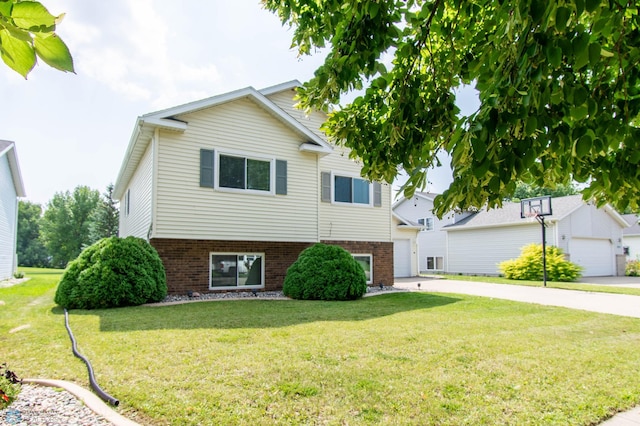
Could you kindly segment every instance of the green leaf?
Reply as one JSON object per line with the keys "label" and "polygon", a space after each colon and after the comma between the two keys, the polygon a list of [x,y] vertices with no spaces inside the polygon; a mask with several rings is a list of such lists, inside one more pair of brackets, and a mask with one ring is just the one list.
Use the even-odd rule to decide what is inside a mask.
{"label": "green leaf", "polygon": [[555,24],[556,29],[559,31],[564,31],[564,28],[565,29],[570,16],[570,11],[568,8],[564,7],[558,7],[556,11]]}
{"label": "green leaf", "polygon": [[559,47],[555,46],[551,46],[546,50],[547,56],[547,61],[548,59],[550,65],[554,68],[558,68],[561,64],[562,60],[562,49]]}
{"label": "green leaf", "polygon": [[570,113],[571,117],[575,120],[581,120],[588,116],[588,109],[587,105],[581,105],[579,106],[573,107],[570,109]]}
{"label": "green leaf", "polygon": [[587,100],[589,95],[587,91],[583,86],[579,86],[574,89],[573,98],[574,105],[577,106],[584,104]]}
{"label": "green leaf", "polygon": [[29,29],[46,28],[50,30],[54,29],[57,18],[49,13],[47,9],[40,3],[36,1],[20,1],[22,2],[15,3],[12,12],[11,17],[16,25],[25,29]]}
{"label": "green leaf", "polygon": [[590,152],[592,144],[592,138],[588,135],[584,135],[576,141],[574,149],[575,155],[580,158],[584,157]]}
{"label": "green leaf", "polygon": [[534,134],[537,129],[537,125],[538,125],[536,117],[532,115],[527,118],[525,126],[525,131],[528,136]]}
{"label": "green leaf", "polygon": [[601,2],[601,0],[586,0],[585,5],[586,10],[591,13],[592,12],[593,12],[597,9]]}
{"label": "green leaf", "polygon": [[50,66],[56,69],[67,72],[74,72],[73,60],[69,51],[66,45],[55,33],[44,37],[37,34],[35,38],[35,50],[39,58],[40,58]]}
{"label": "green leaf", "polygon": [[601,45],[597,42],[593,42],[595,43],[590,43],[589,48],[589,63],[593,66],[597,65],[601,58]]}
{"label": "green leaf", "polygon": [[375,18],[378,14],[379,10],[379,4],[374,2],[369,4],[369,15],[371,18]]}
{"label": "green leaf", "polygon": [[35,66],[36,60],[35,54],[32,46],[28,43],[11,36],[7,30],[0,30],[0,55],[7,66],[26,78],[28,74],[33,68]]}

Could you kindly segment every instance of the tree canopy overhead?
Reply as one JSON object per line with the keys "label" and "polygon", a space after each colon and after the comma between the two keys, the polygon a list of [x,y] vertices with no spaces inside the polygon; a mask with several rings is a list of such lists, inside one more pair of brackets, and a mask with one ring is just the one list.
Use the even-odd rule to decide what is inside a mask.
{"label": "tree canopy overhead", "polygon": [[[293,26],[293,45],[303,56],[325,46],[329,51],[325,62],[299,91],[301,107],[331,111],[323,129],[332,140],[346,145],[363,162],[363,174],[371,179],[392,182],[401,166],[410,176],[403,189],[407,197],[425,185],[427,168],[437,166],[437,154],[445,150],[452,158],[453,181],[448,190],[435,199],[436,213],[441,216],[452,209],[495,207],[515,192],[517,180],[542,187],[565,185],[573,181],[587,184],[583,194],[601,204],[608,202],[621,210],[630,207],[637,210],[640,191],[640,129],[633,125],[640,111],[640,16],[638,2],[620,0],[521,0],[512,2],[491,0],[350,0],[263,0],[264,7],[278,14],[283,23]],[[465,118],[456,105],[456,88],[471,84],[478,90],[480,105],[477,111]],[[359,88],[365,92],[348,105],[334,110],[343,95]]]}

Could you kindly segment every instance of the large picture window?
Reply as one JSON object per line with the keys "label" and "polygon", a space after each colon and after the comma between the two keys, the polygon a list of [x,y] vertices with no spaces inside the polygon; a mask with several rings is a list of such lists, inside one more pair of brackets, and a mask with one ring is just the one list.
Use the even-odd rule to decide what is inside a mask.
{"label": "large picture window", "polygon": [[264,255],[260,253],[211,253],[210,258],[210,289],[264,288]]}
{"label": "large picture window", "polygon": [[271,192],[271,174],[273,160],[256,159],[231,155],[219,154],[219,175],[218,186],[222,188],[263,191]]}
{"label": "large picture window", "polygon": [[370,184],[368,181],[359,178],[335,175],[334,178],[334,202],[370,205]]}
{"label": "large picture window", "polygon": [[354,258],[363,269],[367,280],[367,284],[372,284],[373,280],[372,267],[372,254],[351,254]]}

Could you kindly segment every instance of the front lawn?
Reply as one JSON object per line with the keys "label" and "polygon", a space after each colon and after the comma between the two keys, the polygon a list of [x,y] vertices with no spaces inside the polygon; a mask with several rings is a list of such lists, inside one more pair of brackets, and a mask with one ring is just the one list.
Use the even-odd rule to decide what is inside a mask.
{"label": "front lawn", "polygon": [[[100,387],[121,401],[119,412],[144,424],[224,425],[239,424],[328,424],[332,425],[399,424],[475,425],[482,424],[596,424],[616,412],[640,404],[640,383],[637,376],[640,363],[640,319],[629,318],[469,296],[417,293],[391,293],[350,302],[251,300],[203,302],[161,307],[142,307],[70,312],[70,322],[81,352],[91,360]],[[81,361],[73,357],[64,325],[63,312],[52,303],[57,276],[26,272],[32,279],[22,285],[0,289],[0,339],[3,360],[19,376],[64,379],[87,385],[87,373]],[[30,327],[9,333],[27,322]]]}

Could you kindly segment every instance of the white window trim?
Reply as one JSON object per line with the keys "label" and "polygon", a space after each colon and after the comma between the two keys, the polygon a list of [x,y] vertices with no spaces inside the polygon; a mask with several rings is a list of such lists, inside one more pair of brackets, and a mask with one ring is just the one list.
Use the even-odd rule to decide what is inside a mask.
{"label": "white window trim", "polygon": [[[444,257],[442,256],[426,256],[426,265],[425,270],[428,271],[444,271]],[[428,260],[430,258],[434,259],[433,260],[434,269],[429,269],[429,265]],[[437,264],[438,264],[437,260],[438,258],[442,259],[442,268],[437,268]]]}
{"label": "white window trim", "polygon": [[374,280],[373,279],[373,272],[374,268],[373,261],[373,255],[370,253],[351,253],[352,257],[369,257],[370,261],[369,263],[370,265],[369,278],[368,278],[366,283],[369,284],[373,284]]}
{"label": "white window trim", "polygon": [[[419,218],[419,220],[423,220],[424,222],[424,224],[422,224],[422,231],[431,232],[435,230],[435,221],[434,217],[431,216],[427,217]],[[431,226],[430,230],[427,226],[427,222],[430,221],[431,221]]]}
{"label": "white window trim", "polygon": [[[366,179],[361,176],[357,174],[351,173],[346,173],[331,171],[331,203],[337,205],[348,206],[363,207],[367,208],[369,207],[373,207],[373,184]],[[369,204],[351,202],[349,203],[345,202],[341,202],[335,201],[335,176],[359,179],[368,182],[369,198]]]}
{"label": "white window trim", "polygon": [[[214,181],[214,189],[218,191],[247,194],[268,195],[275,196],[276,192],[276,158],[271,156],[249,153],[243,151],[214,149],[215,158]],[[220,164],[220,155],[227,156],[242,157],[246,159],[250,159],[262,161],[269,161],[270,165],[270,174],[269,178],[270,190],[266,191],[247,189],[233,188],[223,187],[219,185]]]}
{"label": "white window trim", "polygon": [[[209,261],[209,285],[208,283],[209,290],[224,290],[261,289],[265,287],[265,273],[266,267],[265,254],[258,252],[219,252],[209,252],[208,263]],[[237,259],[237,255],[252,256],[259,256],[262,258],[261,273],[261,285],[245,285],[241,286],[237,285],[233,286],[212,286],[212,275],[213,271],[212,256],[215,255],[235,255]]]}

